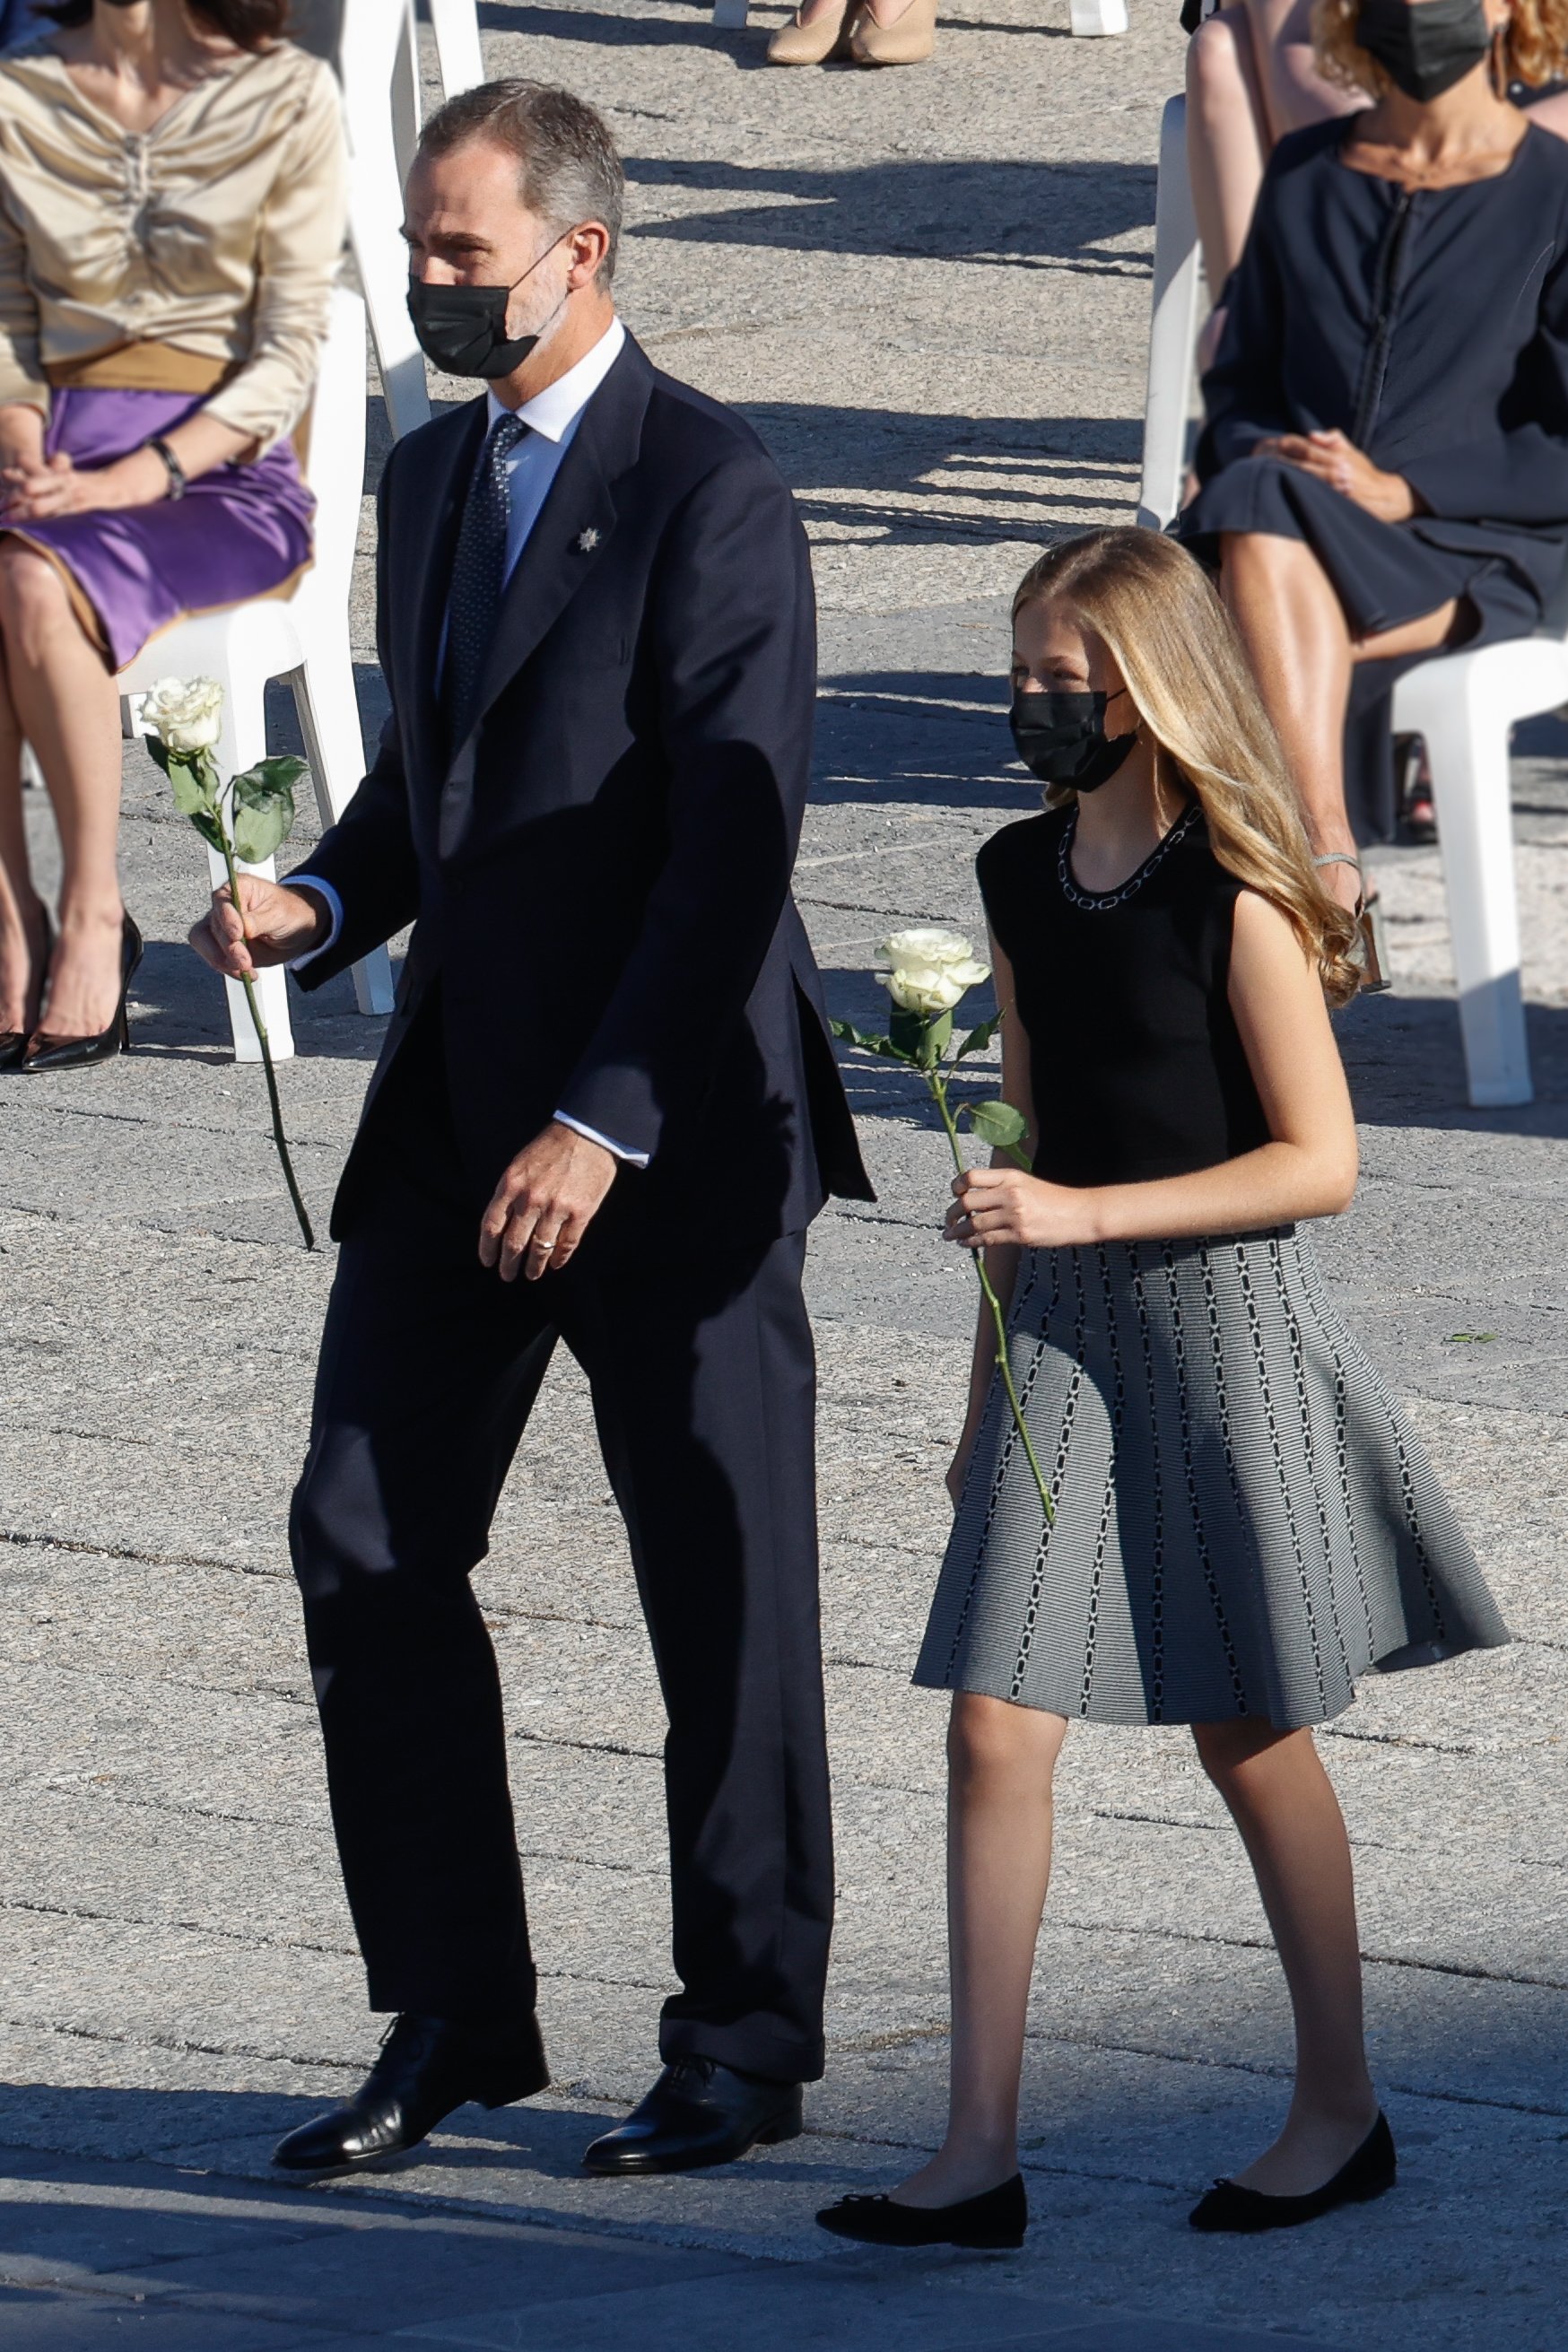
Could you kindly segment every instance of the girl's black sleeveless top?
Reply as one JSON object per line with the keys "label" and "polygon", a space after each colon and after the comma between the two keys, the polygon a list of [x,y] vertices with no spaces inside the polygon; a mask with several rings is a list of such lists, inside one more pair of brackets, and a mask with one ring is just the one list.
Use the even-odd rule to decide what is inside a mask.
{"label": "girl's black sleeveless top", "polygon": [[1213,857],[1201,810],[1191,805],[1137,873],[1112,893],[1085,892],[1071,878],[1070,851],[1077,804],[1010,825],[984,844],[976,863],[992,933],[1014,967],[1017,1016],[1028,1038],[1039,1138],[1035,1173],[1073,1187],[1149,1181],[1191,1173],[1258,1147],[1270,1137],[1226,994],[1235,905],[1242,885]]}

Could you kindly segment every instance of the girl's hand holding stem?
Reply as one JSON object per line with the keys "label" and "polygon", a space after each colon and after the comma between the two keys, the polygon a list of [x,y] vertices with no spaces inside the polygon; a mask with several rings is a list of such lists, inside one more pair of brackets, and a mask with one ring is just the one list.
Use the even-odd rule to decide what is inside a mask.
{"label": "girl's hand holding stem", "polygon": [[954,1203],[946,1216],[945,1238],[972,1250],[998,1246],[1058,1247],[1090,1243],[1098,1239],[1093,1211],[1096,1195],[1089,1190],[1051,1183],[1013,1166],[971,1169],[953,1181]]}

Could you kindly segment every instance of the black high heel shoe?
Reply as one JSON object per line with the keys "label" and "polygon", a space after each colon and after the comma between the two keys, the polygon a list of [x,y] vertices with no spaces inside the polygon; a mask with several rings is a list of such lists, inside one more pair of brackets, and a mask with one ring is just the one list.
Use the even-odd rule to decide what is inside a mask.
{"label": "black high heel shoe", "polygon": [[[25,1030],[0,1032],[0,1072],[19,1070],[23,1065],[30,1032]],[[55,934],[48,910],[46,905],[42,909],[44,941],[42,952],[42,970],[46,976],[55,943]]]}
{"label": "black high heel shoe", "polygon": [[1315,2191],[1297,2196],[1270,2195],[1226,2179],[1217,2180],[1189,2215],[1190,2225],[1205,2232],[1253,2233],[1305,2223],[1343,2204],[1373,2200],[1395,2186],[1396,2154],[1388,2122],[1381,2112],[1369,2136],[1338,2172]]}
{"label": "black high heel shoe", "polygon": [[940,2208],[927,2209],[899,2203],[885,2194],[853,2194],[817,2213],[818,2224],[833,2234],[876,2245],[913,2248],[946,2245],[976,2250],[1016,2250],[1023,2245],[1028,2217],[1026,2189],[1020,2173],[989,2192]]}
{"label": "black high heel shoe", "polygon": [[85,1066],[103,1062],[131,1048],[127,1004],[129,987],[143,954],[143,941],[134,922],[127,911],[122,919],[121,988],[117,1010],[107,1029],[93,1036],[58,1037],[38,1030],[27,1042],[22,1066],[26,1073]]}

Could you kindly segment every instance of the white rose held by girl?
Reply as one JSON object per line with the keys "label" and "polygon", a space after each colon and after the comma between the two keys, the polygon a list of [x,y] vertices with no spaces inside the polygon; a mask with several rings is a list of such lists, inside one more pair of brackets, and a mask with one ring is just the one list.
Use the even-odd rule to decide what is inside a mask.
{"label": "white rose held by girl", "polygon": [[[889,1034],[872,1034],[837,1019],[830,1024],[835,1036],[861,1049],[917,1069],[934,1100],[960,1177],[967,1172],[960,1141],[961,1121],[984,1140],[1011,1154],[1026,1169],[1030,1163],[1016,1148],[1026,1130],[1025,1118],[1013,1106],[996,1098],[951,1103],[946,1063],[952,1042],[952,1013],[968,990],[990,978],[990,966],[977,960],[971,941],[963,935],[940,927],[914,927],[891,934],[882,944],[876,979],[889,992],[896,1008]],[[977,1246],[972,1256],[996,1332],[998,1371],[1047,1520],[1055,1517],[1048,1491],[1024,1416],[1009,1363],[1005,1314],[984,1263],[984,1252]],[[951,1056],[952,1066],[989,1046],[1001,1024],[1001,1013],[968,1032]]]}
{"label": "white rose held by girl", "polygon": [[968,989],[987,980],[991,967],[976,960],[970,940],[959,934],[941,928],[913,928],[890,935],[882,944],[880,954],[888,965],[876,975],[900,1009],[931,1016],[952,1011]]}

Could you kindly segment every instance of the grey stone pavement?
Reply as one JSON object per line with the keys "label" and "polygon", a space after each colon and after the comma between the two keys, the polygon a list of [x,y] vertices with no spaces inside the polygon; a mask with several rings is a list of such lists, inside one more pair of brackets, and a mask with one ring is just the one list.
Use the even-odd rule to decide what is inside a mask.
{"label": "grey stone pavement", "polygon": [[[559,1365],[508,1489],[481,1586],[502,1664],[556,2089],[524,2107],[457,2115],[417,2165],[310,2192],[268,2179],[273,2137],[353,2084],[374,2046],[333,1857],[283,1531],[331,1256],[300,1253],[267,1138],[259,1073],[231,1063],[217,992],[180,944],[205,890],[202,859],[140,752],[128,761],[124,872],[150,946],[135,1003],[136,1055],[92,1076],[0,1085],[0,1598],[5,1693],[0,1749],[0,2343],[272,2352],[389,2341],[567,2351],[606,2343],[1162,2352],[1296,2339],[1342,2352],[1561,2352],[1568,2196],[1568,1626],[1560,1572],[1568,1454],[1562,1207],[1568,1112],[1568,730],[1553,719],[1521,733],[1516,782],[1537,1104],[1506,1115],[1464,1109],[1436,855],[1385,858],[1399,986],[1343,1022],[1366,1151],[1359,1201],[1322,1242],[1333,1277],[1453,1483],[1519,1637],[1510,1651],[1367,1689],[1323,1740],[1358,1849],[1374,2059],[1405,2161],[1394,2198],[1274,2242],[1198,2241],[1184,2225],[1193,2193],[1271,2137],[1285,2103],[1289,2036],[1280,1986],[1240,1853],[1180,1733],[1077,1732],[1064,1770],[1058,1869],[1034,1995],[1024,2130],[1035,2225],[1022,2257],[875,2258],[830,2247],[811,2222],[825,2195],[893,2180],[940,2133],[946,2054],[941,1878],[942,1708],[906,1683],[947,1516],[940,1478],[959,1412],[972,1313],[969,1271],[938,1244],[942,1151],[905,1086],[878,1071],[851,1073],[880,1203],[821,1221],[809,1276],[821,1347],[826,1638],[842,1874],[827,2081],[810,2095],[808,2137],[719,2174],[638,2184],[586,2182],[574,2167],[592,2128],[647,2086],[668,1974],[657,1693],[578,1377]],[[1005,597],[1033,550],[1065,526],[1131,514],[1138,446],[1158,108],[1182,69],[1173,0],[1135,0],[1130,38],[1072,42],[1061,0],[957,0],[925,72],[758,74],[777,4],[717,37],[690,0],[484,0],[492,63],[565,79],[606,107],[627,153],[633,203],[623,306],[657,360],[747,409],[796,484],[814,539],[824,618],[820,773],[798,883],[837,1008],[868,1017],[874,943],[898,920],[978,922],[972,852],[1022,800],[1002,723]],[[306,1184],[323,1215],[377,1038],[342,983],[301,1005],[283,1094]],[[360,611],[366,727],[382,706]]]}

